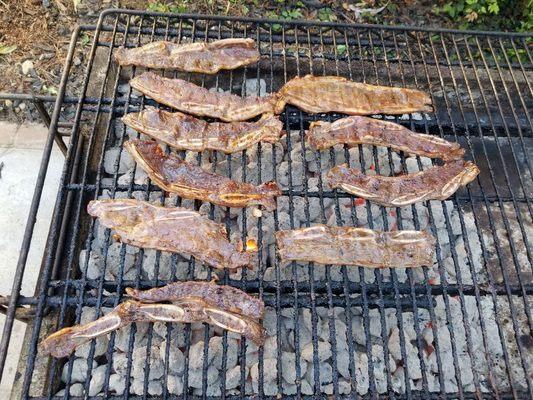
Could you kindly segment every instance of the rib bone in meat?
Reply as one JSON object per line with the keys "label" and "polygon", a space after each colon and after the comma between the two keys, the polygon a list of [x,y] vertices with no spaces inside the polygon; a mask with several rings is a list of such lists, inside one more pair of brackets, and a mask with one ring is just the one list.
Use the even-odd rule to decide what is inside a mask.
{"label": "rib bone in meat", "polygon": [[[421,111],[432,112],[430,96],[421,91],[412,89],[371,85],[350,81],[342,77],[331,76],[319,77],[308,75],[302,78],[295,77],[284,85],[279,93],[284,102],[294,105],[309,113],[338,112],[353,115],[386,114],[400,114]],[[279,102],[276,110],[278,114],[284,106],[283,102]]]}
{"label": "rib bone in meat", "polygon": [[468,184],[480,173],[475,163],[462,160],[448,162],[441,166],[433,166],[427,170],[409,174],[391,177],[376,175],[365,175],[359,170],[350,168],[345,164],[334,167],[327,173],[327,181],[332,188],[339,188],[347,192],[385,206],[400,207],[427,200],[445,200],[456,192],[460,187]]}
{"label": "rib bone in meat", "polygon": [[199,322],[208,323],[241,334],[259,345],[263,345],[265,338],[265,332],[259,321],[243,315],[226,311],[213,305],[209,300],[194,296],[190,296],[170,304],[152,303],[148,304],[132,300],[128,300],[120,304],[104,316],[88,324],[65,328],[47,337],[40,345],[43,352],[57,358],[65,357],[69,355],[79,346],[95,338],[128,325],[133,322],[173,322],[190,323]]}
{"label": "rib bone in meat", "polygon": [[227,93],[211,92],[206,89],[184,80],[166,78],[151,72],[146,72],[130,80],[131,86],[153,99],[180,111],[199,116],[206,116],[220,119],[227,122],[247,120],[264,113],[274,113],[278,99],[277,94],[260,97],[242,97]]}
{"label": "rib bone in meat", "polygon": [[125,124],[138,131],[164,142],[177,149],[194,151],[217,150],[228,154],[246,149],[262,141],[272,143],[278,141],[282,133],[283,123],[272,114],[264,114],[258,122],[238,122],[224,123],[216,122],[210,123],[180,112],[173,113],[152,107],[148,107],[141,112],[127,114],[122,119]]}
{"label": "rib bone in meat", "polygon": [[260,60],[260,55],[253,39],[231,38],[207,43],[200,43],[178,44],[166,41],[153,42],[137,48],[126,49],[120,48],[116,50],[114,56],[119,64],[125,66],[132,65],[158,69],[174,69],[182,71],[214,74],[223,69],[229,70],[255,63]]}
{"label": "rib bone in meat", "polygon": [[256,253],[239,251],[236,246],[228,241],[226,229],[223,225],[210,220],[193,211],[178,207],[162,207],[153,205],[149,203],[132,199],[92,200],[88,206],[88,211],[91,216],[98,217],[101,224],[115,231],[123,242],[140,247],[172,252],[191,254],[199,260],[217,269],[228,269],[233,270],[243,267],[253,268]]}
{"label": "rib bone in meat", "polygon": [[221,175],[209,172],[199,167],[186,162],[176,155],[165,154],[155,141],[145,141],[133,139],[124,144],[135,160],[147,173],[152,180],[165,191],[176,193],[183,198],[201,200],[228,207],[243,207],[257,205],[262,205],[268,210],[273,210],[277,207],[275,197],[282,194],[276,182],[267,182],[257,186],[247,183],[235,181]]}
{"label": "rib bone in meat", "polygon": [[415,267],[432,265],[435,241],[432,235],[423,231],[407,231],[382,232],[363,228],[318,225],[312,227],[276,232],[276,241],[280,258],[284,261],[297,261],[314,262],[322,264],[345,265],[354,265],[374,268],[397,267]]}
{"label": "rib bone in meat", "polygon": [[465,153],[458,143],[453,143],[432,135],[422,134],[417,134],[402,126],[394,123],[361,116],[351,116],[333,122],[319,121],[311,123],[306,139],[313,149],[322,150],[338,144],[345,144],[352,146],[363,144],[390,147],[395,150],[417,155],[448,160],[461,159]]}

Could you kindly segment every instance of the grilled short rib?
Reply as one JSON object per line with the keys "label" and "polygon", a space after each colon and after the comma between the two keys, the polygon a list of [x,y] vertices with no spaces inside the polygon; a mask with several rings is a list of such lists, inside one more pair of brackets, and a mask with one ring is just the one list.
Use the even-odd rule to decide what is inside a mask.
{"label": "grilled short rib", "polygon": [[453,160],[462,158],[465,152],[458,143],[450,142],[436,136],[416,133],[398,124],[361,116],[350,116],[333,122],[319,121],[311,123],[310,128],[306,135],[306,140],[313,149],[320,150],[340,144],[346,144],[350,146],[355,146],[361,144],[389,147],[397,151],[402,151],[408,154],[424,156],[432,158],[440,158],[444,160]]}
{"label": "grilled short rib", "polygon": [[199,116],[205,116],[219,119],[226,122],[243,121],[253,118],[261,114],[274,112],[278,98],[277,94],[273,94],[262,97],[242,97],[227,93],[211,92],[206,89],[184,80],[167,78],[163,77],[151,72],[146,72],[130,80],[130,85],[147,96],[163,104],[183,112]]}
{"label": "grilled short rib", "polygon": [[124,147],[129,151],[135,160],[146,172],[157,185],[166,191],[175,193],[184,198],[201,200],[228,207],[243,207],[261,205],[267,210],[273,210],[277,207],[275,197],[282,194],[276,182],[267,182],[257,186],[247,183],[235,181],[221,175],[205,171],[201,167],[193,165],[182,160],[179,156],[165,153],[155,141],[146,141],[134,139],[124,143]]}
{"label": "grilled short rib", "polygon": [[187,281],[183,282],[174,282],[161,287],[143,290],[132,288],[126,288],[127,295],[138,301],[145,303],[169,302],[179,301],[184,298],[191,296],[195,296],[207,299],[222,310],[247,316],[251,318],[262,319],[264,314],[264,303],[259,299],[245,293],[238,289],[231,286],[218,285],[213,282],[195,281]]}
{"label": "grilled short rib", "polygon": [[[218,306],[218,304],[226,305],[234,302],[242,305],[243,309],[247,309],[246,302],[250,302],[252,308],[256,308],[256,303],[260,303],[261,309],[265,307],[261,300],[256,299],[237,289],[227,286],[219,286],[214,283],[207,282],[203,284],[217,286],[218,289],[195,293],[186,293],[181,296],[175,296],[170,303],[145,303],[133,300],[128,300],[115,307],[112,311],[96,320],[87,324],[64,328],[48,336],[40,345],[43,352],[57,358],[67,357],[79,346],[99,336],[106,334],[135,322],[176,322],[187,323],[202,322],[214,325],[242,335],[259,345],[264,344],[266,333],[260,322],[260,318],[255,318],[243,313],[237,308],[233,310]],[[209,296],[204,295],[209,292]]]}
{"label": "grilled short rib", "polygon": [[296,77],[286,83],[278,93],[282,101],[278,102],[276,113],[280,113],[285,103],[291,104],[307,112],[312,113],[338,112],[353,115],[386,114],[397,114],[410,113],[418,111],[432,112],[431,98],[422,91],[412,89],[371,85],[362,83],[354,82],[342,77],[332,76],[320,76],[307,75],[302,78]]}
{"label": "grilled short rib", "polygon": [[115,51],[114,56],[117,62],[123,66],[133,65],[156,69],[174,69],[187,72],[214,74],[222,70],[229,70],[259,62],[260,55],[254,40],[241,38],[229,38],[207,43],[198,43],[178,44],[167,41],[161,41],[150,43],[140,47],[127,49],[122,47]]}
{"label": "grilled short rib", "polygon": [[479,173],[477,166],[472,162],[461,160],[449,161],[441,166],[434,166],[426,170],[414,173],[392,177],[376,175],[365,175],[360,170],[350,168],[345,164],[333,167],[327,174],[327,181],[331,188],[339,188],[349,193],[382,205],[392,207],[400,207],[428,200],[444,200],[451,196],[462,186],[466,185],[476,178]]}
{"label": "grilled short rib", "polygon": [[276,232],[276,241],[279,255],[282,261],[301,261],[335,265],[352,265],[376,268],[411,267],[428,266],[432,265],[435,241],[432,235],[423,231],[403,231],[383,232],[363,228],[318,225],[310,227]]}
{"label": "grilled short rib", "polygon": [[179,207],[164,207],[153,205],[147,202],[129,199],[92,200],[88,206],[88,213],[92,216],[97,217],[100,223],[106,227],[113,229],[123,242],[139,247],[192,255],[197,259],[215,268],[234,270],[243,267],[253,268],[256,256],[253,252],[238,251],[236,246],[228,241],[225,226],[210,220],[191,210]]}
{"label": "grilled short rib", "polygon": [[262,141],[272,143],[279,140],[283,132],[283,123],[272,114],[265,114],[256,122],[237,122],[225,123],[215,122],[211,123],[180,112],[170,112],[152,107],[148,107],[140,112],[127,114],[121,119],[125,124],[140,132],[163,142],[179,150],[189,150],[193,151],[216,150],[229,154],[246,149]]}

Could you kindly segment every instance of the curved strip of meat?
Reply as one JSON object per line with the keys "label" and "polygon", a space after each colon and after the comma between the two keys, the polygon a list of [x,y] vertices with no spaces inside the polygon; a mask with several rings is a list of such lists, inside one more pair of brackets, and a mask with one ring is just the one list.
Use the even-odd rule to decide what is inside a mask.
{"label": "curved strip of meat", "polygon": [[332,265],[353,265],[374,268],[414,267],[432,265],[435,243],[435,239],[430,233],[422,231],[403,231],[383,232],[363,228],[318,225],[310,227],[276,232],[276,241],[279,255],[282,261],[301,261]]}
{"label": "curved strip of meat", "polygon": [[123,48],[116,49],[114,55],[116,61],[123,66],[133,65],[157,69],[174,69],[187,72],[214,74],[222,70],[229,70],[259,62],[260,56],[254,39],[230,38],[207,43],[197,42],[198,43],[179,44],[167,41],[161,41],[150,43],[140,47],[127,49]]}
{"label": "curved strip of meat", "polygon": [[228,240],[225,226],[210,220],[191,210],[185,208],[156,206],[149,203],[132,199],[92,200],[88,206],[88,212],[91,216],[98,217],[101,224],[114,230],[123,242],[139,247],[179,253],[191,254],[197,259],[215,268],[234,270],[244,267],[252,269],[256,259],[256,254],[252,252],[238,251],[237,247]]}
{"label": "curved strip of meat", "polygon": [[207,150],[217,150],[228,154],[244,150],[260,142],[276,143],[284,132],[282,122],[272,114],[265,114],[256,122],[238,122],[224,123],[216,122],[210,123],[180,112],[170,112],[148,106],[142,112],[126,114],[122,119],[125,124],[142,133],[161,141],[178,150],[202,151]]}
{"label": "curved strip of meat", "polygon": [[226,122],[239,121],[244,121],[265,113],[273,113],[278,102],[278,94],[273,94],[262,97],[242,97],[227,93],[212,92],[185,80],[166,78],[151,72],[146,72],[130,80],[130,85],[144,94],[158,102],[183,112],[199,116],[205,116],[219,119]]}
{"label": "curved strip of meat", "polygon": [[416,133],[398,124],[361,116],[350,116],[333,122],[319,121],[311,123],[310,128],[306,135],[306,139],[312,148],[319,150],[325,149],[340,144],[346,144],[350,146],[355,146],[361,144],[389,147],[397,151],[402,151],[408,154],[424,156],[432,158],[440,158],[447,161],[459,159],[464,156],[464,151],[458,143],[453,143],[432,135]]}
{"label": "curved strip of meat", "polygon": [[264,312],[264,304],[261,300],[249,295],[234,287],[225,285],[219,285],[213,282],[191,281],[171,283],[165,286],[145,290],[141,290],[133,288],[127,288],[126,293],[136,300],[147,303],[168,301],[173,302],[182,300],[192,296],[197,297],[212,303],[223,310],[238,314],[245,315],[251,318],[262,319]]}
{"label": "curved strip of meat", "polygon": [[173,304],[146,304],[132,300],[121,303],[110,312],[102,317],[89,323],[61,329],[44,339],[40,346],[43,352],[57,358],[67,357],[79,346],[95,338],[106,334],[135,322],[179,322],[184,323],[205,322],[242,335],[259,345],[264,344],[266,332],[259,322],[249,317],[225,311],[199,299],[190,298],[186,301]]}
{"label": "curved strip of meat", "polygon": [[186,162],[176,155],[172,154],[167,154],[159,147],[155,141],[145,141],[134,139],[124,143],[124,147],[128,150],[137,163],[142,167],[153,181],[164,190],[175,193],[184,198],[206,201],[222,206],[233,207],[242,207],[262,205],[265,209],[271,211],[276,208],[276,197],[281,195],[281,191],[276,182],[267,182],[257,186],[247,183],[235,181],[221,175],[205,171],[200,167]]}
{"label": "curved strip of meat", "polygon": [[372,85],[351,81],[343,77],[333,76],[319,76],[307,75],[303,77],[295,77],[285,84],[279,92],[280,97],[283,101],[278,102],[275,113],[280,113],[286,103],[292,104],[309,113],[316,113],[337,112],[352,115],[389,114],[400,114],[416,112],[432,112],[431,99],[426,93],[419,90],[413,89]]}
{"label": "curved strip of meat", "polygon": [[327,173],[327,181],[330,187],[341,189],[356,196],[364,198],[384,206],[395,207],[400,207],[428,200],[444,200],[454,194],[458,189],[474,180],[479,173],[479,169],[473,162],[461,160],[447,162],[441,166],[433,166],[427,170],[409,174],[391,177],[376,175],[366,175],[357,169],[351,169],[345,164],[334,167]]}

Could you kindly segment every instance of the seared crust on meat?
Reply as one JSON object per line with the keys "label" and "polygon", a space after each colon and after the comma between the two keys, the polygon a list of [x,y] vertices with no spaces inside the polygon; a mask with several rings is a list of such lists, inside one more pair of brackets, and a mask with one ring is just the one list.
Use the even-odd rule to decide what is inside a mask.
{"label": "seared crust on meat", "polygon": [[179,150],[202,151],[207,150],[217,150],[228,154],[244,150],[260,142],[266,142],[273,143],[279,140],[283,132],[283,123],[272,114],[265,114],[256,122],[237,122],[225,123],[215,122],[211,123],[180,112],[170,112],[148,106],[145,110],[137,113],[129,113],[122,118],[123,122],[134,129]]}
{"label": "seared crust on meat", "polygon": [[146,290],[141,290],[133,288],[127,288],[126,293],[136,300],[147,303],[168,301],[173,302],[192,296],[198,297],[211,302],[218,307],[223,310],[245,315],[251,318],[262,319],[264,312],[264,303],[260,300],[241,291],[231,286],[223,285],[219,285],[213,282],[191,281],[177,282],[160,287]]}
{"label": "seared crust on meat", "polygon": [[459,144],[447,141],[434,135],[420,134],[413,132],[403,126],[394,123],[361,116],[350,116],[333,122],[319,121],[311,123],[310,128],[306,135],[306,140],[312,148],[319,150],[325,149],[338,144],[346,144],[350,146],[355,146],[361,144],[389,147],[397,151],[402,151],[408,154],[424,156],[432,158],[440,158],[444,160],[455,160],[463,157],[464,151]]}
{"label": "seared crust on meat", "polygon": [[134,139],[124,143],[124,147],[128,150],[135,160],[146,172],[153,181],[165,191],[176,193],[183,198],[201,200],[228,207],[243,207],[261,205],[270,211],[276,208],[276,197],[282,194],[276,182],[267,182],[257,186],[247,183],[235,181],[221,175],[205,171],[200,167],[186,162],[176,155],[165,154],[155,141],[145,141]]}
{"label": "seared crust on meat", "polygon": [[[135,322],[176,322],[187,323],[202,322],[214,325],[242,335],[259,345],[264,343],[266,336],[266,332],[258,320],[236,313],[227,311],[218,307],[211,302],[198,297],[191,296],[168,304],[154,303],[144,303],[132,300],[128,300],[120,304],[107,314],[92,322],[62,329],[48,336],[41,344],[41,350],[45,353],[57,358],[68,357],[79,346],[99,336],[106,334]],[[239,295],[247,295],[236,289]]]}
{"label": "seared crust on meat", "polygon": [[153,42],[137,48],[120,48],[115,50],[114,55],[116,61],[123,66],[133,65],[157,69],[174,69],[182,71],[214,74],[222,70],[230,70],[255,63],[261,58],[254,39],[230,38],[207,43],[197,42],[198,43],[179,44],[167,41]]}
{"label": "seared crust on meat", "polygon": [[228,241],[225,226],[210,220],[191,210],[179,207],[163,207],[132,199],[110,199],[108,200],[92,200],[88,206],[88,212],[91,216],[98,217],[101,224],[114,230],[123,242],[139,247],[192,255],[199,260],[215,268],[234,270],[243,267],[254,268],[256,253],[239,251],[235,245]]}
{"label": "seared crust on meat", "polygon": [[333,188],[338,188],[352,194],[382,205],[392,207],[401,207],[418,202],[429,200],[445,200],[456,192],[460,187],[468,184],[479,174],[479,170],[473,162],[461,160],[447,162],[441,166],[433,166],[427,170],[409,174],[391,177],[376,175],[365,175],[359,170],[350,168],[345,164],[333,167],[327,174],[327,182]]}
{"label": "seared crust on meat", "polygon": [[273,113],[278,101],[277,93],[261,97],[242,97],[227,93],[211,92],[206,89],[184,80],[166,78],[151,72],[146,72],[130,80],[130,85],[154,100],[180,111],[199,116],[205,116],[219,119],[226,122],[237,121],[244,121],[265,113]]}
{"label": "seared crust on meat", "polygon": [[431,99],[425,92],[414,89],[370,85],[351,81],[343,77],[331,76],[319,76],[307,75],[303,77],[295,77],[285,84],[279,92],[280,97],[284,101],[278,103],[276,113],[279,113],[286,103],[292,104],[305,111],[311,113],[337,112],[351,115],[396,114],[410,113],[418,111],[432,112]]}
{"label": "seared crust on meat", "polygon": [[430,233],[422,231],[403,231],[383,232],[363,228],[317,225],[310,227],[276,232],[276,241],[280,258],[284,261],[298,261],[313,262],[322,264],[363,266],[372,268],[415,267],[432,265],[435,242],[434,238]]}

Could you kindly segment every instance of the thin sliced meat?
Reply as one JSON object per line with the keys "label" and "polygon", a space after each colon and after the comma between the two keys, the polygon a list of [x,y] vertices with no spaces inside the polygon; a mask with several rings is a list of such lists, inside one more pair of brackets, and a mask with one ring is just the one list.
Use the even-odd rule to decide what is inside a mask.
{"label": "thin sliced meat", "polygon": [[103,317],[89,323],[61,329],[46,338],[41,344],[41,350],[45,353],[57,358],[67,357],[79,346],[89,341],[135,322],[153,322],[208,323],[242,335],[251,340],[258,345],[263,345],[267,333],[258,321],[248,317],[223,310],[206,301],[193,297],[181,301],[169,304],[161,304],[155,303],[147,304],[132,300],[128,300],[120,304]]}
{"label": "thin sliced meat", "polygon": [[310,128],[306,136],[306,140],[312,148],[319,150],[325,149],[338,144],[346,144],[350,146],[355,146],[361,144],[389,147],[397,151],[401,151],[411,154],[446,160],[455,160],[463,157],[464,151],[458,143],[453,143],[432,135],[414,133],[402,125],[361,116],[351,116],[333,122],[319,121],[311,123]]}
{"label": "thin sliced meat", "polygon": [[[284,102],[294,105],[307,112],[312,113],[338,112],[353,115],[388,114],[397,114],[410,113],[418,111],[431,112],[432,110],[430,97],[422,91],[411,89],[394,87],[378,86],[350,81],[343,77],[329,76],[320,77],[308,75],[302,78],[295,77],[284,85],[279,93]],[[280,100],[275,113],[280,113],[284,105]]]}
{"label": "thin sliced meat", "polygon": [[363,228],[317,225],[310,227],[276,232],[276,241],[279,255],[282,261],[297,261],[312,262],[329,265],[353,265],[374,268],[415,267],[432,265],[435,242],[434,236],[425,231],[403,231],[383,232]]}
{"label": "thin sliced meat", "polygon": [[206,171],[200,167],[186,162],[176,155],[172,154],[167,154],[159,147],[155,141],[145,141],[134,139],[124,143],[124,147],[129,151],[135,160],[146,172],[151,179],[160,187],[166,191],[175,193],[184,198],[201,200],[228,207],[242,207],[262,205],[267,210],[273,211],[276,207],[276,196],[281,195],[281,191],[275,182],[267,182],[257,186],[242,182],[235,181],[223,176]]}
{"label": "thin sliced meat", "polygon": [[278,98],[277,94],[260,97],[242,97],[227,93],[212,92],[187,81],[179,79],[166,78],[151,72],[145,72],[129,81],[131,86],[154,100],[180,111],[199,116],[204,116],[216,118],[226,122],[243,121],[253,118],[261,114],[274,112]]}
{"label": "thin sliced meat", "polygon": [[127,288],[126,293],[134,299],[145,303],[170,302],[180,301],[192,296],[211,302],[222,310],[247,316],[251,318],[261,319],[264,314],[264,303],[259,299],[249,295],[234,287],[225,285],[219,285],[213,282],[189,281],[184,282],[175,282],[161,287],[145,290],[141,290],[133,288]]}
{"label": "thin sliced meat", "polygon": [[385,206],[394,207],[400,207],[428,200],[445,200],[456,192],[459,188],[468,184],[480,173],[475,163],[462,160],[448,162],[441,166],[433,166],[427,170],[409,174],[391,177],[376,175],[365,175],[359,170],[350,168],[345,164],[332,168],[327,174],[327,181],[332,188],[339,188],[347,192]]}
{"label": "thin sliced meat", "polygon": [[180,112],[169,112],[152,107],[148,107],[141,112],[127,114],[121,119],[125,124],[140,132],[180,150],[202,151],[207,150],[217,150],[228,154],[244,150],[260,142],[266,142],[273,143],[279,140],[283,132],[283,123],[272,114],[265,114],[256,122],[236,122],[224,123],[216,122],[210,123]]}
{"label": "thin sliced meat", "polygon": [[132,199],[92,200],[88,206],[88,212],[91,216],[98,217],[100,224],[114,230],[123,242],[139,247],[192,255],[197,259],[215,268],[234,270],[243,267],[253,268],[256,258],[256,253],[241,251],[227,239],[227,233],[224,225],[217,223],[202,216],[194,211],[179,207],[162,207],[153,205],[149,203]]}
{"label": "thin sliced meat", "polygon": [[200,43],[178,44],[166,41],[153,42],[137,48],[120,48],[115,51],[114,56],[119,65],[128,66],[133,65],[156,69],[174,69],[187,72],[214,74],[222,70],[229,70],[259,62],[260,55],[254,39],[229,38],[208,43]]}

